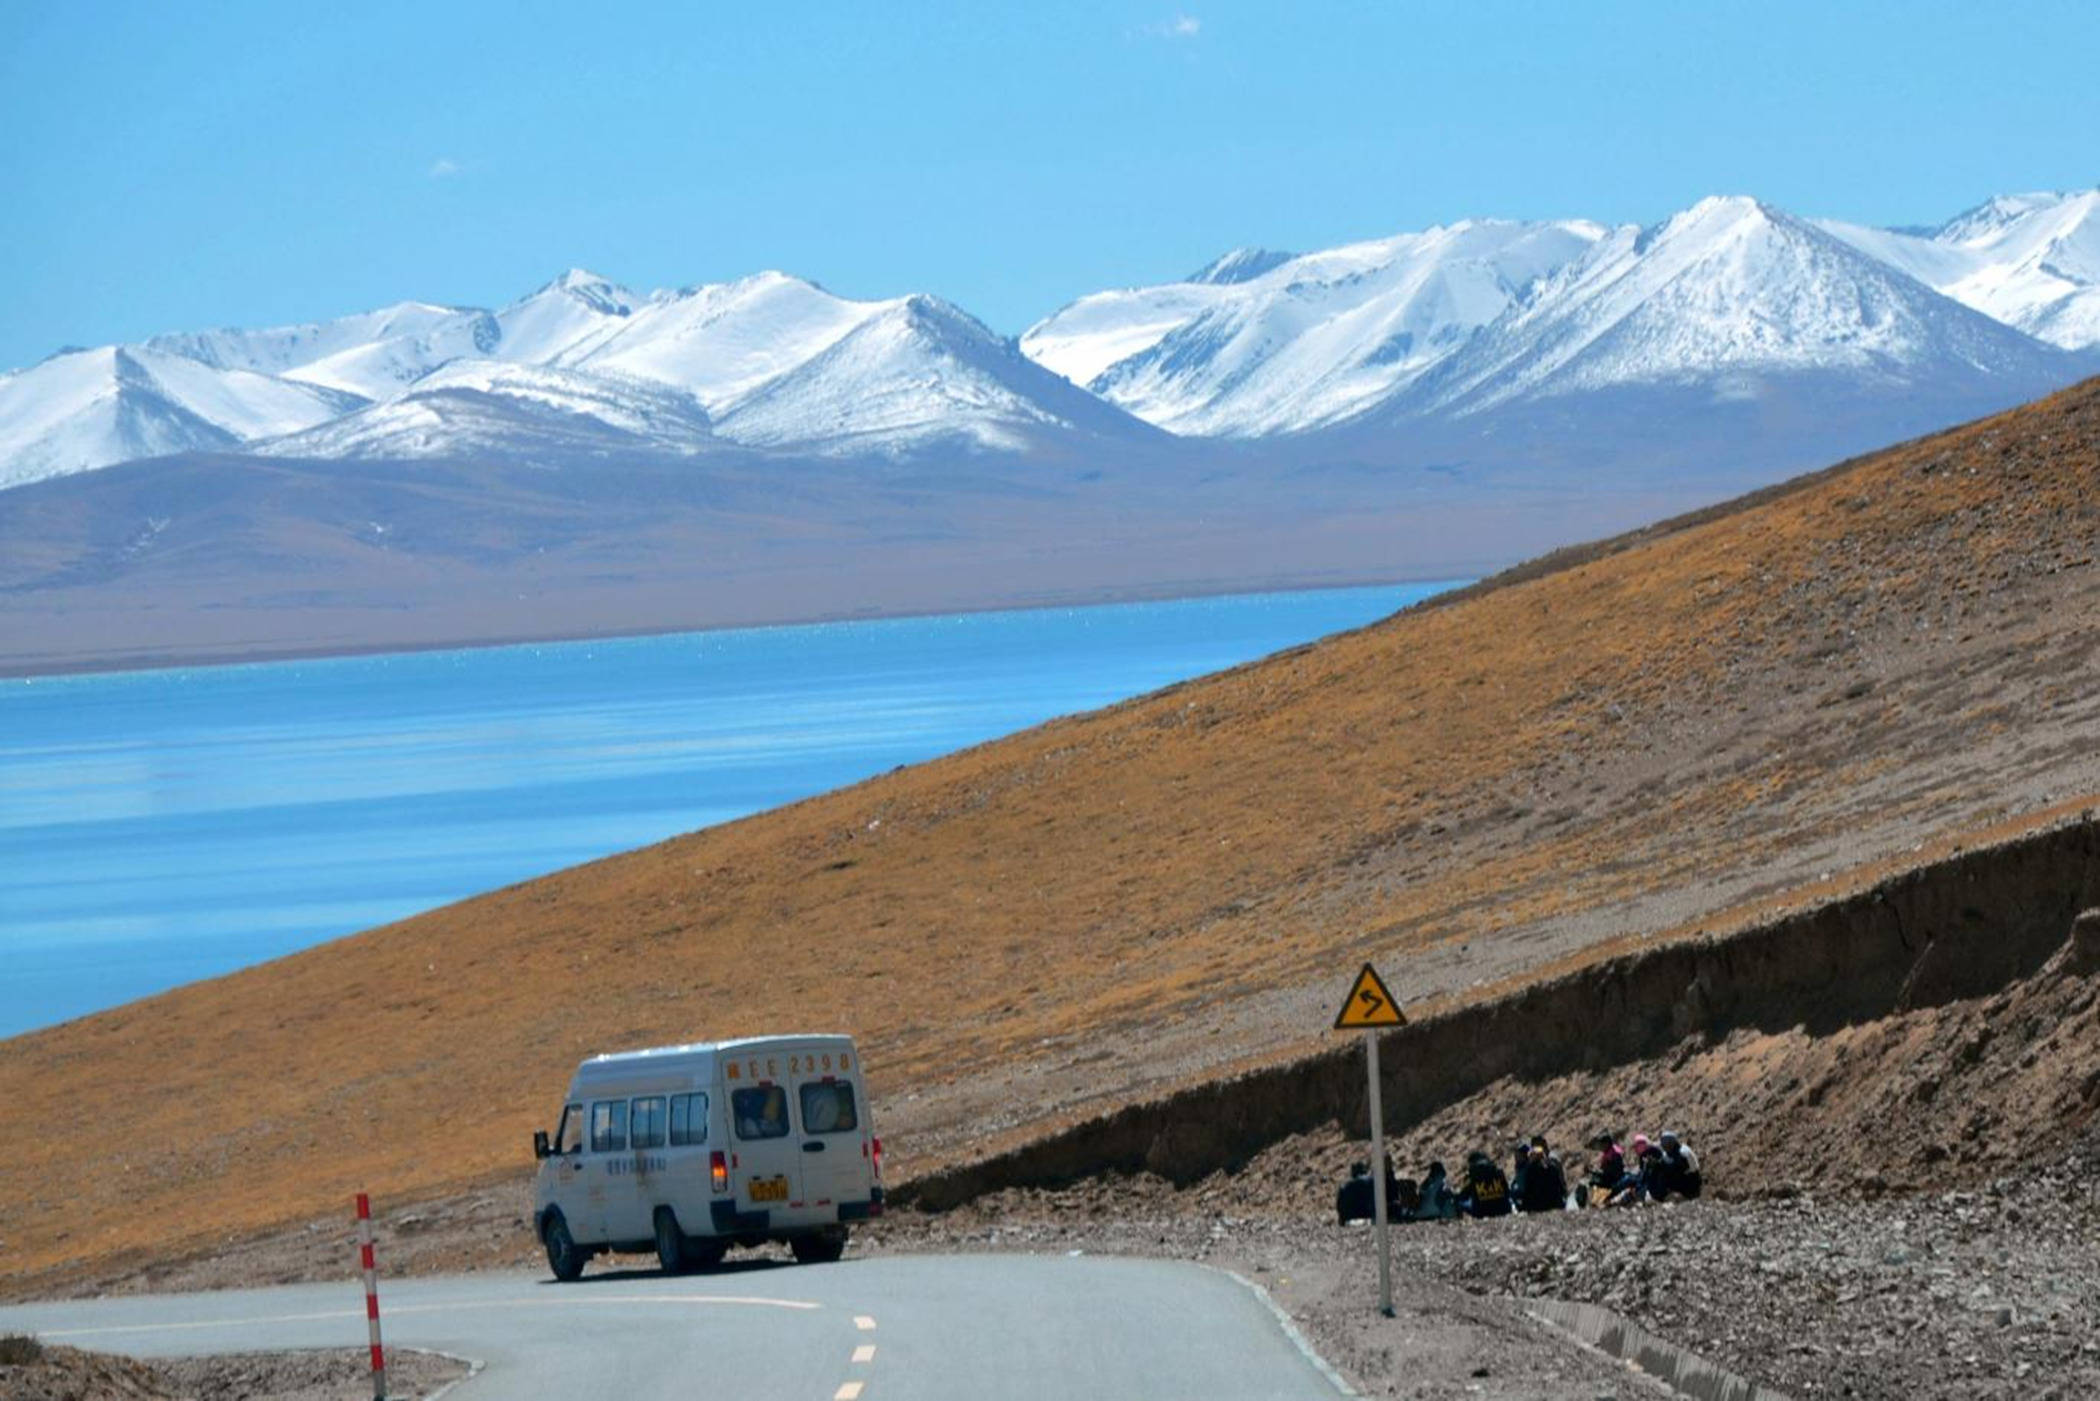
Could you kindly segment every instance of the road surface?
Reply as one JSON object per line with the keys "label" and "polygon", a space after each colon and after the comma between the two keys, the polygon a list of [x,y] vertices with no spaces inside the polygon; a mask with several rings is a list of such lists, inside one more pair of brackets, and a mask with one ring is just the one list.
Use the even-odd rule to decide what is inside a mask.
{"label": "road surface", "polygon": [[[1334,1398],[1339,1385],[1304,1351],[1263,1297],[1232,1276],[1185,1263],[1109,1256],[891,1256],[815,1267],[753,1263],[680,1278],[640,1272],[593,1273],[568,1286],[520,1273],[381,1282],[381,1310],[387,1344],[450,1352],[485,1364],[452,1398],[750,1397],[755,1401],[979,1401],[986,1397],[1064,1401],[1079,1397],[1219,1401]],[[33,1332],[50,1342],[146,1357],[290,1348],[361,1347],[366,1339],[362,1286],[354,1276],[341,1283],[182,1295],[150,1295],[0,1308],[0,1332]]]}

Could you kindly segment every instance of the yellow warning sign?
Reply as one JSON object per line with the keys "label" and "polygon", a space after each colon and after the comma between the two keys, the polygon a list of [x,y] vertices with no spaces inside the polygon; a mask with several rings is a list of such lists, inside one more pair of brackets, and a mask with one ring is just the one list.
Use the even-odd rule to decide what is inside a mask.
{"label": "yellow warning sign", "polygon": [[1334,1029],[1341,1030],[1378,1028],[1404,1025],[1405,1021],[1396,999],[1370,964],[1365,963],[1334,1023]]}

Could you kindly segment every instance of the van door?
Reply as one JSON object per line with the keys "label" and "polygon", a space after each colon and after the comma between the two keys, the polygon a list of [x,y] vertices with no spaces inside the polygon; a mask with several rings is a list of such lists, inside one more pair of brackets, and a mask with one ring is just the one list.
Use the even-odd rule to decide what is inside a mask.
{"label": "van door", "polygon": [[789,1089],[777,1075],[777,1057],[757,1056],[730,1067],[725,1079],[728,1091],[734,1198],[738,1212],[766,1212],[775,1226],[796,1215],[794,1205],[802,1201],[799,1143],[791,1137]]}
{"label": "van door", "polygon": [[584,1167],[585,1213],[581,1222],[572,1222],[572,1233],[579,1242],[600,1243],[613,1239],[614,1218],[620,1214],[625,1198],[632,1196],[631,1178],[620,1171],[627,1158],[627,1101],[623,1098],[591,1101],[589,1150]]}
{"label": "van door", "polygon": [[833,1066],[828,1073],[824,1067],[833,1057],[800,1056],[794,1081],[802,1163],[804,1199],[818,1221],[837,1222],[840,1203],[869,1201],[873,1162],[867,1157],[866,1113],[854,1076]]}

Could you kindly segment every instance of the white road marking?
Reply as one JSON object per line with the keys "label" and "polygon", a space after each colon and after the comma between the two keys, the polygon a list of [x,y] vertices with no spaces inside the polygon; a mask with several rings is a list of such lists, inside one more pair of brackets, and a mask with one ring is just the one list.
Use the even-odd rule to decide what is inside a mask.
{"label": "white road marking", "polygon": [[[570,1305],[705,1304],[777,1308],[808,1311],[823,1307],[815,1302],[744,1296],[668,1295],[594,1296],[577,1298],[539,1298],[476,1300],[441,1303],[382,1305],[383,1317],[470,1309],[560,1307]],[[241,1318],[103,1326],[62,1330],[39,1330],[39,1337],[70,1338],[130,1333],[149,1333],[249,1327],[279,1323],[364,1318],[362,1309]],[[871,1319],[864,1326],[873,1327]]]}
{"label": "white road marking", "polygon": [[852,1356],[851,1361],[856,1364],[863,1364],[871,1362],[875,1358],[876,1350],[875,1345],[863,1345],[856,1348]]}
{"label": "white road marking", "polygon": [[863,1389],[864,1383],[856,1381],[842,1384],[835,1393],[832,1401],[857,1401]]}
{"label": "white road marking", "polygon": [[854,1320],[856,1328],[863,1331],[873,1331],[876,1327],[876,1320],[869,1316],[856,1316]]}

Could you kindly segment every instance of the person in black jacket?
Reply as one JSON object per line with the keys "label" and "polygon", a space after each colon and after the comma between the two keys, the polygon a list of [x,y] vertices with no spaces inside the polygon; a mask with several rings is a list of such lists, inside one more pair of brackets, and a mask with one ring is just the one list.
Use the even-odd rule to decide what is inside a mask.
{"label": "person in black jacket", "polygon": [[1664,1130],[1659,1138],[1662,1169],[1658,1179],[1662,1194],[1658,1199],[1674,1196],[1690,1199],[1696,1199],[1701,1193],[1703,1181],[1697,1156],[1689,1146],[1684,1144],[1673,1130]]}
{"label": "person in black jacket", "polygon": [[1532,1167],[1531,1145],[1520,1138],[1515,1144],[1513,1151],[1512,1168],[1509,1178],[1512,1206],[1519,1211],[1526,1211],[1530,1209],[1527,1205],[1528,1178]]}
{"label": "person in black jacket", "polygon": [[1467,1214],[1477,1219],[1508,1215],[1512,1209],[1508,1181],[1502,1170],[1484,1153],[1476,1150],[1469,1155],[1466,1180],[1459,1196],[1459,1206]]}
{"label": "person in black jacket", "polygon": [[[1336,1201],[1338,1224],[1346,1225],[1355,1220],[1375,1221],[1375,1185],[1366,1162],[1353,1164],[1351,1178],[1338,1189]],[[1406,1219],[1413,1211],[1414,1188],[1411,1182],[1404,1185],[1394,1174],[1389,1156],[1385,1161],[1388,1221]]]}
{"label": "person in black jacket", "polygon": [[1530,1150],[1531,1157],[1522,1187],[1518,1192],[1520,1209],[1529,1212],[1556,1212],[1565,1208],[1568,1192],[1565,1172],[1557,1156],[1550,1153],[1542,1140],[1534,1143]]}

